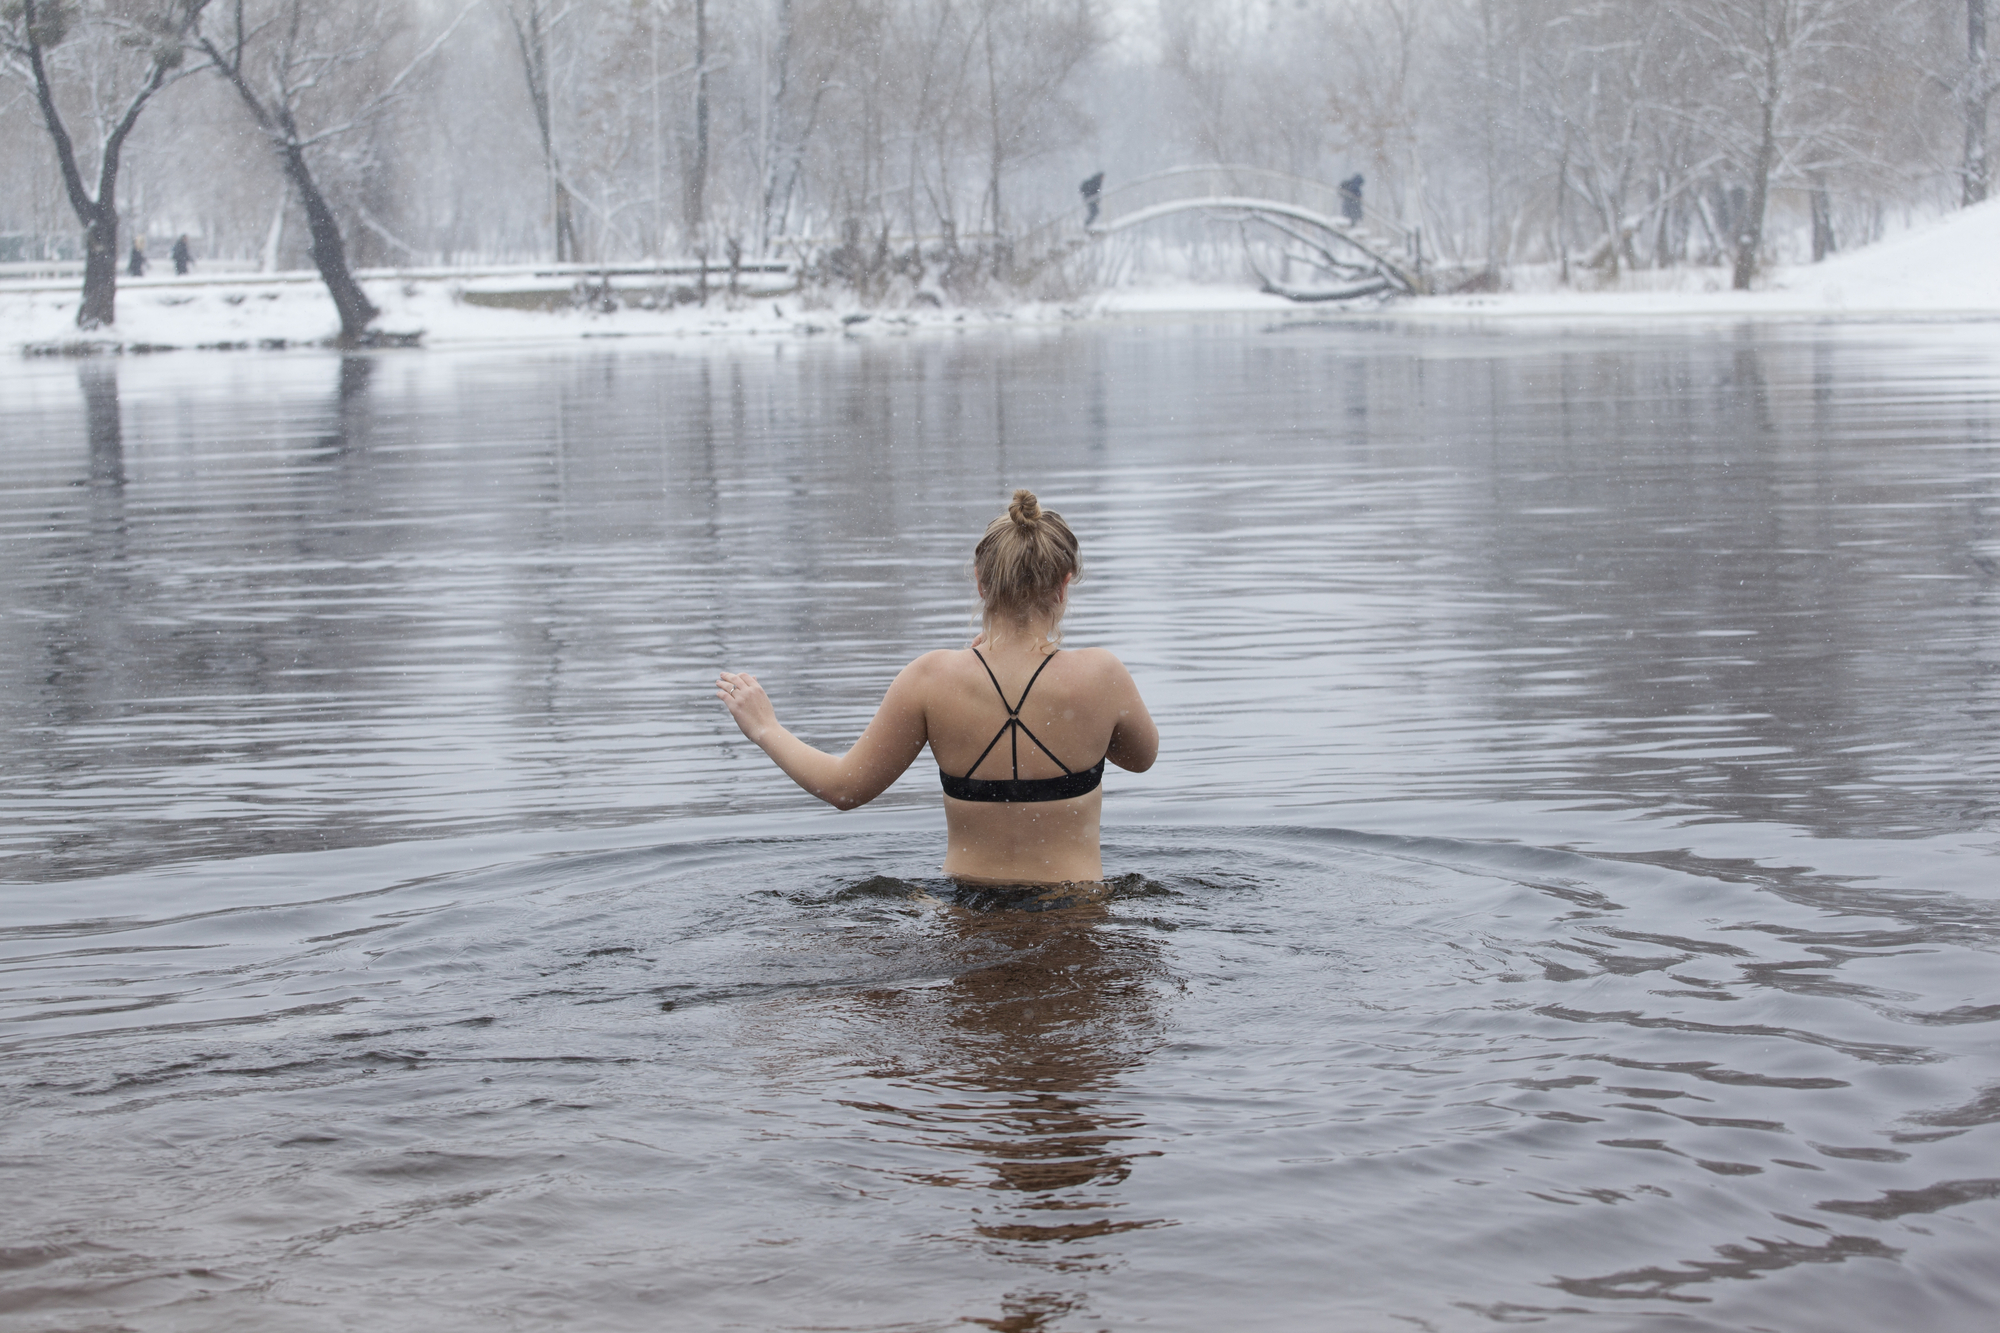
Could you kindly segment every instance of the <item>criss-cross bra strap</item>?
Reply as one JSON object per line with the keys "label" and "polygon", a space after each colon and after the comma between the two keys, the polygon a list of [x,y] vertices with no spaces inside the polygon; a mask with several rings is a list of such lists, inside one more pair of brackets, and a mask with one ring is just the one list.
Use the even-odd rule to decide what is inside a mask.
{"label": "criss-cross bra strap", "polygon": [[1019,713],[1030,691],[1042,672],[1053,659],[1053,653],[1044,658],[1025,686],[1017,703],[1009,704],[1004,691],[990,665],[975,647],[974,653],[986,671],[1008,713],[1008,718],[973,765],[967,771],[967,778],[972,776],[1003,737],[1011,737],[1013,779],[1018,781],[1018,736],[1025,733],[1032,743],[1061,768],[1066,776],[1074,772],[1029,730],[1019,718]]}

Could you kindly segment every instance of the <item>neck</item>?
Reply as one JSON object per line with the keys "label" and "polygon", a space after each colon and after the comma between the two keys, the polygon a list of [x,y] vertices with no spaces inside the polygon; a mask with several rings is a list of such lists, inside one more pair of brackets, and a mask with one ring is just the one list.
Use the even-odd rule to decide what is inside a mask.
{"label": "neck", "polygon": [[984,623],[984,646],[998,652],[1049,651],[1052,647],[1050,640],[1060,617],[1037,617],[1019,621],[1005,620],[988,617]]}

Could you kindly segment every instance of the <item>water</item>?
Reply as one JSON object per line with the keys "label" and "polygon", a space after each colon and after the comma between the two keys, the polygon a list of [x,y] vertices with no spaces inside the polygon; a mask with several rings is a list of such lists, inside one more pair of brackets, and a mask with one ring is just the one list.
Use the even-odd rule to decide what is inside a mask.
{"label": "water", "polygon": [[[0,788],[0,1321],[21,1329],[645,1328],[1092,1329],[1985,1329],[2000,1301],[1995,822],[2000,778],[2000,326],[1433,329],[1301,323],[1091,327],[799,345],[639,346],[454,355],[180,357],[8,368],[0,404],[0,729],[8,762]],[[808,738],[844,745],[901,661],[970,632],[968,541],[1014,483],[1034,485],[1086,542],[1069,639],[1119,649],[1162,724],[1160,765],[1106,778],[1108,902],[1033,912],[961,900],[944,880],[935,779],[924,763],[864,813],[816,808],[738,738],[706,688],[718,666],[755,670]]]}

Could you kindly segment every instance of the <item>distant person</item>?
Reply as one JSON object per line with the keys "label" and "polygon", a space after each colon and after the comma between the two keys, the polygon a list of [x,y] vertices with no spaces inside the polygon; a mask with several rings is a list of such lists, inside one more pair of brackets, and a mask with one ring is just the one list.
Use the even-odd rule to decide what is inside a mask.
{"label": "distant person", "polygon": [[192,258],[187,236],[183,234],[177,238],[171,251],[171,257],[177,277],[186,275],[192,267]]}
{"label": "distant person", "polygon": [[1087,229],[1094,224],[1100,213],[1100,198],[1105,174],[1101,170],[1081,183],[1080,189],[1087,211],[1085,225]]}
{"label": "distant person", "polygon": [[145,238],[141,235],[134,237],[129,251],[127,270],[130,277],[135,278],[144,277],[148,264],[144,248]]}
{"label": "distant person", "polygon": [[721,672],[716,693],[743,733],[806,792],[843,810],[867,804],[897,780],[928,745],[941,773],[948,840],[942,871],[955,879],[992,886],[1097,886],[1103,876],[1099,834],[1104,762],[1142,773],[1156,760],[1159,735],[1132,678],[1118,658],[1103,648],[1059,651],[1059,629],[1070,587],[1081,571],[1077,539],[1060,515],[1042,510],[1032,491],[1017,489],[1006,512],[989,523],[973,554],[974,581],[983,605],[983,631],[965,648],[923,654],[898,673],[872,720],[849,751],[837,757],[812,747],[778,724],[772,703],[753,674]]}
{"label": "distant person", "polygon": [[1339,183],[1340,206],[1343,219],[1351,224],[1358,224],[1362,221],[1363,211],[1362,199],[1363,195],[1364,179],[1362,173],[1357,173]]}

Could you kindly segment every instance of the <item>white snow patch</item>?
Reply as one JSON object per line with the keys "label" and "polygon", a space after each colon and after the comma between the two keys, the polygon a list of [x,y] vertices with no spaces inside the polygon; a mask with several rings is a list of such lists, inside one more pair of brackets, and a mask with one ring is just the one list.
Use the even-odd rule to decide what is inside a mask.
{"label": "white snow patch", "polygon": [[1730,290],[1728,270],[1691,268],[1628,274],[1616,287],[1595,291],[1555,288],[1482,295],[1431,297],[1400,306],[1408,314],[1619,317],[1688,316],[1844,317],[1864,320],[1910,316],[1980,318],[2000,316],[2000,199],[1967,208],[1869,247],[1837,255],[1821,263],[1779,268],[1747,292]]}
{"label": "white snow patch", "polygon": [[2000,198],[1966,208],[1929,227],[1911,230],[1871,247],[1836,256],[1820,264],[1793,268],[1784,274],[1784,284],[1800,296],[1818,302],[1823,308],[1845,312],[1896,311],[2000,313]]}

